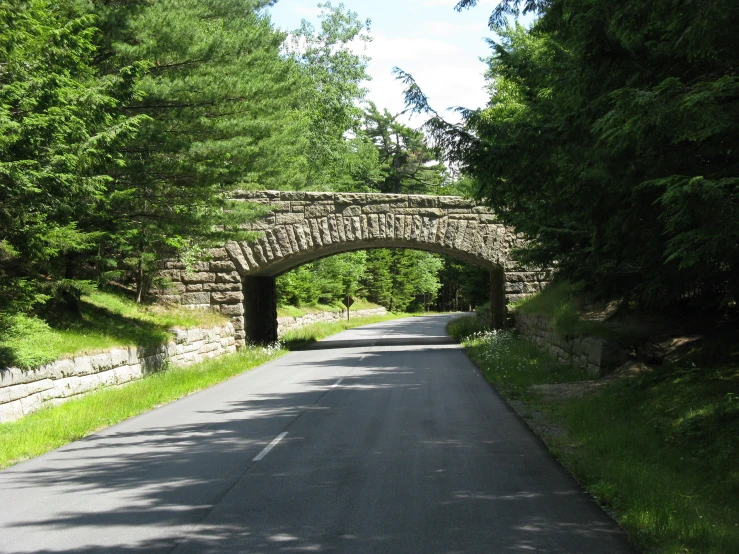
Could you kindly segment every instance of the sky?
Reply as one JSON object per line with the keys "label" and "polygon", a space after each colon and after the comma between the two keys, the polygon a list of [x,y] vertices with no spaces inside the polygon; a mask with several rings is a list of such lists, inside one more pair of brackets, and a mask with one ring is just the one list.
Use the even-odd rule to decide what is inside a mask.
{"label": "sky", "polygon": [[[451,121],[459,120],[456,114],[444,110],[458,106],[474,109],[484,106],[488,98],[485,88],[484,73],[487,65],[479,59],[490,55],[490,48],[484,39],[493,36],[486,23],[498,0],[480,0],[475,8],[459,12],[453,10],[458,0],[342,0],[345,7],[355,11],[362,20],[370,19],[372,40],[365,54],[372,58],[367,71],[373,79],[368,83],[369,97],[381,109],[386,108],[394,114],[404,110],[403,85],[392,76],[392,69],[396,66],[413,75],[430,101],[431,106]],[[271,10],[271,16],[276,26],[287,31],[298,29],[303,18],[316,24],[319,11],[318,0],[280,0]]]}

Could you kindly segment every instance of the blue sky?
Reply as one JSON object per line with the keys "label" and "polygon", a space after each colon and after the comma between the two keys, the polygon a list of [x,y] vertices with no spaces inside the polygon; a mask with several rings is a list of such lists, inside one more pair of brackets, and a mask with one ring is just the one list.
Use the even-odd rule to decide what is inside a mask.
{"label": "blue sky", "polygon": [[[456,0],[344,0],[343,5],[357,13],[361,19],[370,19],[373,40],[366,53],[372,58],[368,69],[373,80],[367,85],[370,90],[369,98],[381,108],[387,108],[395,114],[403,109],[402,85],[391,74],[392,67],[397,66],[413,75],[430,99],[432,106],[440,112],[454,106],[477,108],[484,106],[488,96],[484,89],[485,83],[483,75],[486,66],[479,58],[489,56],[490,50],[484,38],[493,36],[487,25],[488,18],[497,0],[479,0],[477,7],[459,13],[454,10]],[[280,0],[271,10],[272,19],[278,27],[288,31],[298,28],[303,18],[315,23],[318,12],[318,0]],[[450,119],[457,119],[453,114],[444,114]]]}

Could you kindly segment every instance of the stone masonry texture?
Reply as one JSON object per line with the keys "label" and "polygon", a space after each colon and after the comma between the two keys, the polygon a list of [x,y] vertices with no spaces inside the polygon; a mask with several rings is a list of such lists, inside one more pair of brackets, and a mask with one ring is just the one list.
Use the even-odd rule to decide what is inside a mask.
{"label": "stone masonry texture", "polygon": [[591,376],[596,377],[603,376],[627,361],[629,357],[628,350],[616,342],[601,338],[583,336],[565,337],[556,332],[548,318],[545,315],[514,313],[515,326],[522,336],[540,347],[562,363],[571,364],[576,367],[586,369]]}

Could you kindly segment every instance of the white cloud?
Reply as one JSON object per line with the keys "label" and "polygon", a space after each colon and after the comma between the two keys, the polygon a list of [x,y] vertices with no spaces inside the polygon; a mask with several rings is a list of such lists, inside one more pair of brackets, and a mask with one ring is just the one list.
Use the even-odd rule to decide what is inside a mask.
{"label": "white cloud", "polygon": [[[400,112],[403,108],[403,84],[392,75],[392,68],[396,66],[413,75],[429,99],[432,107],[441,112],[451,107],[462,106],[470,108],[482,107],[487,99],[484,76],[485,65],[469,55],[460,47],[453,43],[436,39],[392,38],[377,34],[368,49],[368,55],[372,58],[369,69],[374,79],[369,85],[371,98],[380,108],[386,107],[392,112]],[[458,120],[458,115],[448,112],[445,117],[452,120]]]}

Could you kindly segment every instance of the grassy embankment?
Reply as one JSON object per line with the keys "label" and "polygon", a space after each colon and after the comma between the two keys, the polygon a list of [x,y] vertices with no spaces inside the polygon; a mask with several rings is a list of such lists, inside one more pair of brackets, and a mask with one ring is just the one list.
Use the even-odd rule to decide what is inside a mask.
{"label": "grassy embankment", "polygon": [[[665,364],[648,373],[614,380],[583,395],[557,394],[561,388],[540,385],[570,383],[569,391],[577,390],[588,377],[583,371],[560,364],[511,331],[494,334],[483,331],[474,316],[453,321],[448,329],[463,345],[487,378],[540,435],[560,461],[605,508],[616,517],[639,548],[649,553],[731,553],[739,551],[739,365],[736,358],[707,363],[704,350],[697,350],[679,363]],[[536,302],[557,305],[549,297]]]}
{"label": "grassy embankment", "polygon": [[81,307],[82,317],[64,316],[31,317],[23,314],[13,316],[0,320],[0,367],[14,366],[24,368],[35,367],[52,361],[64,356],[93,353],[118,346],[136,345],[147,346],[165,343],[171,338],[170,328],[211,327],[226,323],[228,319],[214,312],[189,310],[183,308],[159,306],[141,306],[121,296],[103,292],[96,292],[82,298]]}
{"label": "grassy embankment", "polygon": [[[237,353],[184,368],[174,367],[121,387],[100,390],[55,407],[46,408],[15,422],[0,424],[0,469],[37,456],[129,418],[219,383],[287,353],[289,348],[315,341],[348,328],[400,317],[406,314],[390,314],[386,316],[353,319],[349,322],[318,323],[291,333],[281,343],[267,347],[249,347]],[[170,336],[166,330],[173,326],[184,326],[216,324],[225,321],[216,314],[159,308],[139,308],[115,296],[98,293],[87,299],[83,308],[84,320],[67,328],[50,326],[42,320],[22,319],[17,331],[27,330],[2,339],[5,347],[12,347],[11,353],[15,359],[48,361],[60,354],[71,354],[130,344],[150,344],[167,340]],[[44,345],[42,341],[49,341],[52,346]],[[33,349],[34,344],[39,344],[39,349]]]}

